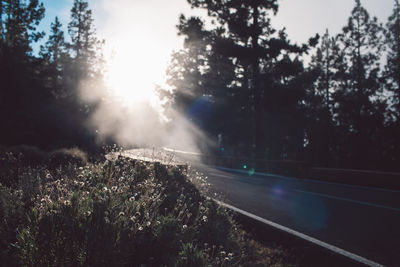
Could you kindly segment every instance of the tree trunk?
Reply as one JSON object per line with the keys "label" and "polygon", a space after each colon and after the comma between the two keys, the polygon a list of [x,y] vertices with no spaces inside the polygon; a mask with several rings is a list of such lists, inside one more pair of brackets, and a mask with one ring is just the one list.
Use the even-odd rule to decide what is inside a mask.
{"label": "tree trunk", "polygon": [[262,157],[262,153],[260,153],[263,149],[263,123],[265,123],[263,120],[262,104],[261,99],[261,90],[259,82],[260,71],[258,50],[260,49],[258,44],[260,28],[258,22],[259,13],[257,4],[254,4],[253,9],[253,23],[252,28],[253,30],[251,38],[252,38],[252,48],[253,52],[251,65],[252,73],[252,97],[251,95],[253,114],[253,124],[252,157],[255,161],[258,157]]}

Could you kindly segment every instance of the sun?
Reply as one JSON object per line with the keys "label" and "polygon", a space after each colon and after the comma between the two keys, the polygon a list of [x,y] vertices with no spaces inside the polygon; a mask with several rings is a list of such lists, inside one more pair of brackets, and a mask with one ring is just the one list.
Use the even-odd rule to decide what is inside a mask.
{"label": "sun", "polygon": [[154,105],[158,100],[155,90],[156,85],[164,86],[165,80],[165,72],[167,65],[167,60],[161,44],[144,33],[141,34],[136,32],[132,37],[127,36],[123,36],[114,41],[109,44],[109,48],[112,52],[108,62],[106,79],[108,88],[113,95],[124,102],[130,104],[147,102]]}
{"label": "sun", "polygon": [[105,15],[101,29],[101,35],[106,40],[105,53],[107,60],[107,75],[106,79],[109,90],[113,95],[121,99],[126,103],[130,104],[134,104],[138,102],[148,102],[152,103],[159,102],[155,89],[157,84],[163,88],[169,88],[166,84],[166,70],[171,59],[172,52],[181,49],[182,45],[182,40],[176,37],[175,18],[171,20],[167,19],[170,15],[165,14],[175,14],[176,10],[168,1],[157,3],[157,9],[152,1],[113,0],[115,1],[103,1],[103,8]]}

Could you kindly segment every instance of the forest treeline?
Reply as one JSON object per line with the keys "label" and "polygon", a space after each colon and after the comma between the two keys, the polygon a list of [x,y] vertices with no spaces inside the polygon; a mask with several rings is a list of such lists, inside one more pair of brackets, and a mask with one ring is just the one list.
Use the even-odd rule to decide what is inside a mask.
{"label": "forest treeline", "polygon": [[[95,149],[95,132],[87,126],[94,107],[81,100],[79,91],[82,86],[102,86],[103,74],[101,48],[103,42],[97,38],[93,22],[92,12],[86,1],[75,0],[71,9],[70,18],[68,29],[69,39],[63,31],[61,21],[56,16],[46,39],[44,32],[37,29],[40,22],[45,16],[45,6],[37,0],[26,1],[14,0],[1,0],[0,9],[0,88],[0,144],[7,145],[29,144],[48,149],[63,147],[79,146],[89,149]],[[33,51],[32,45],[45,38],[44,44],[40,46],[40,51]]]}
{"label": "forest treeline", "polygon": [[295,44],[288,39],[285,29],[279,30],[272,27],[271,18],[278,12],[278,1],[272,0],[256,1],[252,0],[230,1],[206,0],[188,0],[190,6],[207,10],[208,19],[180,16],[177,34],[184,37],[184,49],[175,53],[168,71],[169,83],[173,90],[168,98],[173,100],[170,105],[179,107],[190,119],[203,127],[213,137],[218,137],[220,154],[270,160],[296,160],[305,161],[317,166],[390,170],[399,170],[400,144],[400,100],[400,21],[399,2],[395,1],[393,12],[384,26],[376,18],[370,16],[359,0],[355,0],[355,5],[342,32],[332,36],[328,31],[322,36],[312,36],[306,44]]}
{"label": "forest treeline", "polygon": [[[370,16],[359,0],[355,0],[355,5],[341,33],[332,36],[327,30],[323,36],[312,36],[306,44],[300,44],[290,41],[284,29],[275,29],[270,21],[278,11],[278,0],[187,0],[192,7],[207,10],[208,18],[180,16],[177,27],[179,36],[184,38],[184,49],[173,53],[167,73],[169,91],[160,89],[160,96],[166,100],[165,113],[172,119],[177,109],[218,143],[218,154],[272,160],[296,160],[305,161],[316,166],[373,169],[399,171],[400,147],[400,58],[400,7],[396,0],[392,14],[384,24]],[[89,104],[80,99],[79,90],[82,86],[104,87],[104,59],[101,53],[103,41],[96,36],[92,13],[86,1],[74,0],[68,25],[69,39],[63,31],[60,20],[56,17],[47,36],[36,28],[45,15],[44,5],[37,0],[2,0],[0,6],[0,143],[4,145],[28,144],[46,148],[77,145],[90,150],[96,148],[96,130],[88,126],[91,114],[96,108],[96,104]],[[34,53],[32,45],[42,39],[46,40],[39,53]]]}

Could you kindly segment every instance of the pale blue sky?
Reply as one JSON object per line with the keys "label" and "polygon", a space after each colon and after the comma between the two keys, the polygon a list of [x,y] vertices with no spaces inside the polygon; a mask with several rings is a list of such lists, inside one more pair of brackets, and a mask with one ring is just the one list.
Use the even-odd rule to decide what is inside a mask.
{"label": "pale blue sky", "polygon": [[[279,11],[274,21],[275,25],[281,27],[286,26],[289,37],[294,41],[304,42],[311,36],[317,32],[323,34],[327,27],[332,34],[339,33],[346,23],[354,6],[354,1],[350,0],[279,0],[280,6]],[[386,24],[387,19],[392,12],[394,4],[394,0],[361,0],[362,5],[367,9],[371,17],[374,16],[378,17],[379,21]]]}
{"label": "pale blue sky", "polygon": [[[130,79],[134,78],[137,83],[148,92],[152,92],[155,84],[165,84],[165,72],[173,50],[179,50],[182,46],[182,39],[177,37],[176,26],[180,13],[200,15],[206,13],[202,11],[198,12],[191,10],[186,0],[89,0],[90,7],[93,11],[99,37],[106,39],[106,54],[109,58],[116,53],[109,66],[111,80],[125,91],[131,91],[120,84],[130,84]],[[331,34],[337,34],[346,23],[354,4],[354,0],[278,0],[280,5],[278,15],[272,19],[273,25],[279,29],[286,27],[289,39],[295,42],[305,42],[317,33],[323,34],[328,27]],[[65,33],[69,18],[69,13],[72,6],[73,0],[43,0],[46,8],[46,17],[41,24],[41,28],[48,31],[50,23],[57,15],[64,25]],[[369,12],[371,16],[377,16],[381,22],[385,23],[393,8],[393,0],[361,0],[363,5]]]}
{"label": "pale blue sky", "polygon": [[[331,33],[335,33],[339,32],[346,22],[354,5],[354,1],[350,0],[279,0],[280,5],[278,14],[273,20],[274,25],[280,28],[286,27],[290,38],[294,41],[303,42],[316,33],[323,33],[327,27]],[[124,2],[134,6],[132,14],[133,18],[139,14],[141,18],[143,13],[149,13],[151,8],[155,8],[159,23],[154,23],[158,26],[155,33],[163,32],[164,37],[167,33],[173,37],[167,39],[169,43],[176,35],[175,26],[178,20],[179,13],[190,13],[189,7],[185,0],[122,0],[89,0],[90,6],[93,10],[96,18],[96,23],[99,33],[103,33],[110,15],[106,8],[107,2],[120,2],[121,13],[124,11]],[[59,16],[64,25],[68,24],[69,16],[69,10],[71,9],[73,0],[44,0],[46,11],[46,16],[40,26],[47,30],[51,21],[53,21],[55,16]],[[362,4],[367,9],[371,16],[377,16],[380,21],[385,23],[393,8],[393,0],[362,0]],[[162,29],[158,28],[162,25]]]}

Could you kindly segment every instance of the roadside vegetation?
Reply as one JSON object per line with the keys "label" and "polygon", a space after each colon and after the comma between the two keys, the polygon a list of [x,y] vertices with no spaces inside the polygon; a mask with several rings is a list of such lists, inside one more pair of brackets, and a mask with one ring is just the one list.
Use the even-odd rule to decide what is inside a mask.
{"label": "roadside vegetation", "polygon": [[228,266],[284,266],[284,257],[281,250],[267,248],[248,238],[246,233],[236,224],[229,213],[199,191],[199,187],[207,187],[200,174],[188,175],[187,170],[171,165],[165,165],[155,162],[146,162],[120,157],[115,160],[104,160],[88,163],[86,154],[78,149],[64,149],[51,152],[47,154],[33,147],[24,147],[0,150],[0,261],[8,266],[63,266],[67,265],[82,266]]}

